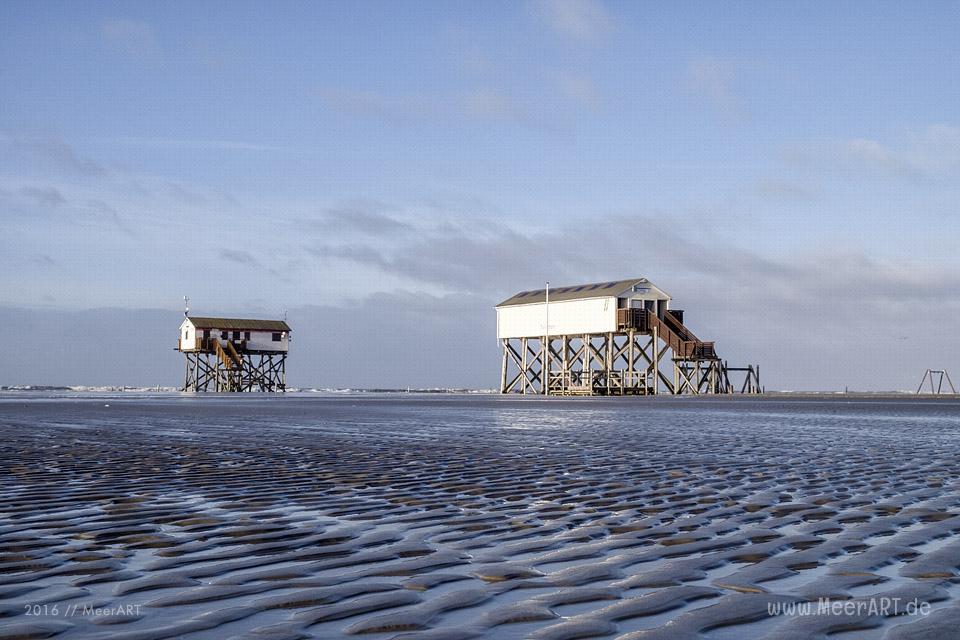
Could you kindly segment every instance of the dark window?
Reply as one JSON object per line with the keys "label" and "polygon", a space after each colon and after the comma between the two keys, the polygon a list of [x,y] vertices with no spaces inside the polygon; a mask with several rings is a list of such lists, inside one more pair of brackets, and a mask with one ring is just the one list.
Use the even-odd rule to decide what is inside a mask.
{"label": "dark window", "polygon": [[228,337],[228,332],[226,331],[221,331],[221,339],[226,340]]}
{"label": "dark window", "polygon": [[233,340],[240,340],[241,332],[239,331],[233,331]]}
{"label": "dark window", "polygon": [[282,338],[282,334],[279,332],[274,332],[272,335],[272,341],[276,342],[280,342]]}
{"label": "dark window", "polygon": [[209,339],[210,335],[210,331],[209,329],[205,329],[203,332],[203,338],[205,339]]}
{"label": "dark window", "polygon": [[249,341],[251,338],[251,332],[247,331],[244,335],[244,339]]}

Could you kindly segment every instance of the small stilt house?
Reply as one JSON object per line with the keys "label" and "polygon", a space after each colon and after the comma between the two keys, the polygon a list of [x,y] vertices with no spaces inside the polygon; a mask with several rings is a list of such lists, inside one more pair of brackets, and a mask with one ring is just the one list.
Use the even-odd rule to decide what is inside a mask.
{"label": "small stilt house", "polygon": [[186,356],[186,373],[183,391],[282,391],[286,390],[285,363],[289,347],[291,329],[285,320],[271,320],[191,316],[187,315],[181,323],[177,349]]}

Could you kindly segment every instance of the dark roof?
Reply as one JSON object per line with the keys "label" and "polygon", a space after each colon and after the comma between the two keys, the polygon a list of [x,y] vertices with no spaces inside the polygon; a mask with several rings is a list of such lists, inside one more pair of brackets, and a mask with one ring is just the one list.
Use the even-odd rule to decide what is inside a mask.
{"label": "dark roof", "polygon": [[[550,302],[568,300],[615,296],[631,289],[634,285],[643,284],[656,287],[645,278],[632,278],[634,279],[550,288]],[[497,307],[545,302],[546,296],[545,289],[520,292],[498,304]]]}
{"label": "dark roof", "polygon": [[291,331],[289,326],[284,320],[270,320],[227,318],[209,317],[187,316],[196,328],[231,330],[255,330],[278,331]]}

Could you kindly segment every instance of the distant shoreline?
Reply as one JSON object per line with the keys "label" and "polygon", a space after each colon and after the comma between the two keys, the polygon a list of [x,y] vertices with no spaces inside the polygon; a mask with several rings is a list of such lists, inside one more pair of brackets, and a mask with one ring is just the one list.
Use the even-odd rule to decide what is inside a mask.
{"label": "distant shoreline", "polygon": [[[0,385],[0,392],[59,392],[82,393],[183,393],[179,387],[159,386],[131,386],[109,385],[95,386],[79,385],[73,386],[51,385]],[[327,393],[331,394],[368,393],[389,393],[404,394],[408,393],[427,394],[496,394],[495,389],[442,388],[294,388],[287,388],[287,393]],[[234,394],[219,394],[223,395],[236,395]]]}
{"label": "distant shoreline", "polygon": [[[155,386],[131,386],[109,385],[96,386],[80,385],[71,386],[57,385],[0,385],[0,393],[64,393],[87,394],[118,393],[165,394],[183,394],[179,387]],[[495,389],[447,388],[288,388],[287,394],[323,394],[336,395],[391,394],[404,395],[408,394],[427,395],[499,395]],[[761,394],[750,395],[754,398],[836,398],[842,397],[853,398],[960,398],[960,394],[932,394],[928,392],[920,393],[908,390],[892,391],[794,391],[787,390],[768,391]],[[745,397],[740,394],[705,394],[701,396],[681,396],[690,398],[707,397],[715,399]],[[543,396],[524,396],[510,393],[510,397],[527,397],[533,399],[543,399]],[[664,397],[680,398],[669,394],[659,394]],[[209,394],[220,396],[237,394]],[[256,396],[265,394],[249,394]]]}

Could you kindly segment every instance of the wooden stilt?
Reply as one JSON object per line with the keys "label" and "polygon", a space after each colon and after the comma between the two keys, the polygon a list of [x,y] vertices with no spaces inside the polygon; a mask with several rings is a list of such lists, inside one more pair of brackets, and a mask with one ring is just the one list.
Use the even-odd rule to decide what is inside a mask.
{"label": "wooden stilt", "polygon": [[183,391],[194,392],[251,392],[255,390],[270,392],[282,392],[286,390],[286,353],[258,353],[238,352],[234,351],[234,358],[226,360],[215,354],[200,351],[184,353],[186,362],[186,373]]}
{"label": "wooden stilt", "polygon": [[[747,373],[739,393],[760,393],[759,367],[733,368],[711,354],[703,355],[687,346],[667,343],[654,325],[647,330],[633,329],[597,334],[544,336],[529,338],[502,339],[500,392],[543,395],[648,394],[716,394],[737,392],[728,375],[733,370]],[[210,365],[198,365],[193,374],[201,377],[196,386],[203,387],[203,376],[229,390],[242,388],[248,379],[243,372],[231,371],[223,372],[221,364],[215,357]],[[673,366],[673,377],[661,370],[661,364],[667,358]],[[222,373],[240,377],[230,378]],[[560,351],[553,349],[556,342]]]}

